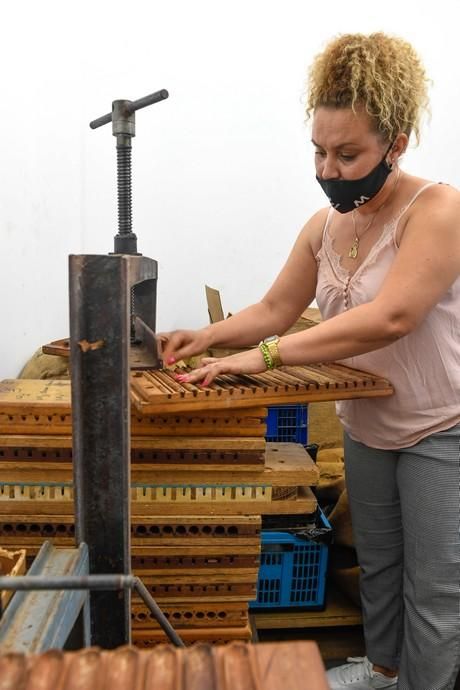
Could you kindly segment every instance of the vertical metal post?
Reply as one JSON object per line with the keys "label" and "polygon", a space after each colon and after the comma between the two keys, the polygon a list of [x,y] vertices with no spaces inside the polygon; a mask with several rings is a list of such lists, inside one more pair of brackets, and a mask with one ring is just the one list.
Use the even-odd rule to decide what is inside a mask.
{"label": "vertical metal post", "polygon": [[[94,574],[130,574],[130,431],[129,386],[130,294],[129,283],[129,258],[122,255],[71,255],[69,259],[70,297],[70,323],[75,510],[77,543],[87,542],[89,551],[89,573]],[[91,644],[107,648],[113,648],[130,642],[130,592],[90,592]]]}

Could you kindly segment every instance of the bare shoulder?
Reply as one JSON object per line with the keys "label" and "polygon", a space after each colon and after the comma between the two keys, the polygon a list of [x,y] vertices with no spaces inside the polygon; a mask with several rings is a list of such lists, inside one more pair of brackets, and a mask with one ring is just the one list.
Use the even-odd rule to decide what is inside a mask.
{"label": "bare shoulder", "polygon": [[309,247],[314,257],[316,256],[321,247],[324,228],[326,223],[330,207],[326,207],[321,209],[311,216],[302,229],[299,236],[298,241],[304,245]]}
{"label": "bare shoulder", "polygon": [[408,211],[404,229],[401,239],[414,233],[442,233],[453,238],[457,237],[460,241],[460,191],[454,187],[446,184],[433,184],[422,192]]}
{"label": "bare shoulder", "polygon": [[457,202],[460,198],[460,191],[455,187],[449,184],[440,182],[439,183],[433,182],[420,196],[420,200],[424,199],[439,200]]}
{"label": "bare shoulder", "polygon": [[447,217],[454,212],[458,212],[460,205],[460,191],[454,187],[450,185],[442,183],[434,183],[424,190],[417,199],[416,203],[412,207],[410,215],[429,212],[440,214],[440,217]]}

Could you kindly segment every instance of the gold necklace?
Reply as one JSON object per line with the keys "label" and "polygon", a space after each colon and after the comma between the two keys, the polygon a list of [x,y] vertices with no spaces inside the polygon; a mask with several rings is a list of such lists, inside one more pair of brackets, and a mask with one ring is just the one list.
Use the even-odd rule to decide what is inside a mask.
{"label": "gold necklace", "polygon": [[354,235],[354,239],[352,244],[348,252],[348,257],[355,260],[358,256],[359,248],[359,244],[361,239],[364,235],[371,227],[375,218],[380,211],[388,202],[393,195],[399,180],[400,174],[400,168],[398,168],[397,176],[393,187],[388,197],[385,201],[375,212],[370,220],[365,227],[360,236],[358,236],[357,232],[356,219],[355,217],[356,209],[352,209],[352,218]]}

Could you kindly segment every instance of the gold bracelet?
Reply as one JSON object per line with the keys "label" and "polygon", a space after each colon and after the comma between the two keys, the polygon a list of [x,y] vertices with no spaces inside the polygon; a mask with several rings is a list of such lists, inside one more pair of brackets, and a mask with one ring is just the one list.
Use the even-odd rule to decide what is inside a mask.
{"label": "gold bracelet", "polygon": [[273,365],[272,368],[280,367],[283,364],[281,358],[279,350],[279,346],[280,338],[277,336],[273,336],[265,340],[264,343],[268,349]]}

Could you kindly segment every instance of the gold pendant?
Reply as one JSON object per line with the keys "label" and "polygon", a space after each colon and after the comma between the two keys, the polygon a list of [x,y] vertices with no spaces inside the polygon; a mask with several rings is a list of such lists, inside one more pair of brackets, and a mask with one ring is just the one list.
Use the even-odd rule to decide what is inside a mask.
{"label": "gold pendant", "polygon": [[356,237],[354,241],[348,252],[348,257],[352,259],[356,259],[358,255],[359,239],[357,238]]}

